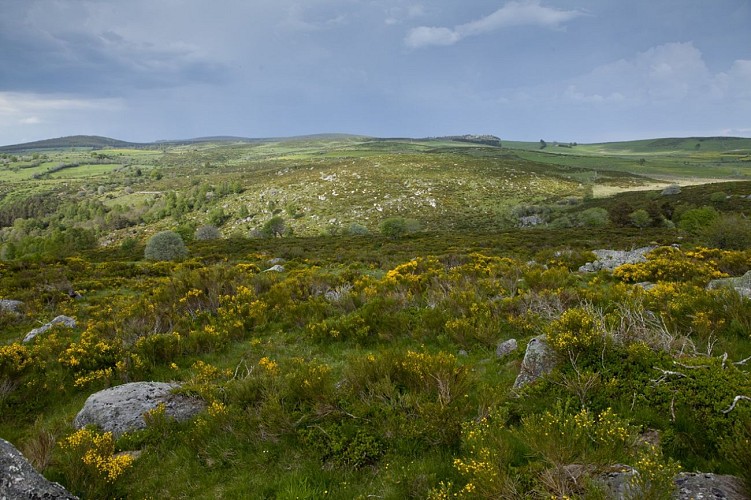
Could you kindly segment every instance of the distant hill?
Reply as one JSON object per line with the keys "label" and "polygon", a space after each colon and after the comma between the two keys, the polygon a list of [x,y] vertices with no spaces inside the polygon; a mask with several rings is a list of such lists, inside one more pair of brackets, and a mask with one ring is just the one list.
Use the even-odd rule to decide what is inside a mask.
{"label": "distant hill", "polygon": [[144,147],[146,144],[133,143],[105,137],[95,136],[76,135],[19,144],[0,147],[0,152],[13,153],[27,151],[51,149],[82,148],[91,148],[95,149],[112,148],[123,148]]}

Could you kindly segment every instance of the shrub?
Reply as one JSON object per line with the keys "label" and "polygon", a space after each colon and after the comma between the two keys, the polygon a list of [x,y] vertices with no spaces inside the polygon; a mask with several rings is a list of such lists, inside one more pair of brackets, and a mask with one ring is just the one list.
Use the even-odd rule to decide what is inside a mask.
{"label": "shrub", "polygon": [[284,235],[286,229],[286,225],[284,219],[280,216],[274,216],[264,223],[261,232],[264,236],[271,237],[280,237]]}
{"label": "shrub", "polygon": [[368,228],[361,224],[352,222],[347,228],[345,232],[349,235],[365,235],[369,234]]}
{"label": "shrub", "polygon": [[407,234],[407,220],[401,217],[393,217],[383,220],[380,226],[380,230],[382,234],[391,239],[398,239]]}
{"label": "shrub", "polygon": [[690,233],[694,234],[698,232],[703,228],[709,225],[719,217],[719,213],[712,207],[703,207],[689,210],[682,214],[679,221],[678,226],[681,229]]}
{"label": "shrub", "polygon": [[651,224],[652,220],[649,214],[646,210],[642,209],[638,209],[630,214],[629,217],[631,224],[640,229],[647,227]]}
{"label": "shrub", "polygon": [[177,260],[187,256],[187,250],[181,236],[173,231],[163,231],[156,234],[149,239],[145,247],[144,256],[147,260],[163,261],[170,260]]}
{"label": "shrub", "polygon": [[607,210],[600,208],[590,208],[581,212],[578,217],[580,225],[587,227],[591,227],[595,228],[608,226],[610,222]]}
{"label": "shrub", "polygon": [[704,244],[710,247],[724,249],[735,249],[739,250],[751,247],[751,221],[738,215],[732,214],[725,214],[714,220],[700,231],[700,236]]}
{"label": "shrub", "polygon": [[221,238],[221,234],[219,230],[216,226],[212,225],[205,225],[197,228],[195,232],[195,239],[201,241],[218,239]]}

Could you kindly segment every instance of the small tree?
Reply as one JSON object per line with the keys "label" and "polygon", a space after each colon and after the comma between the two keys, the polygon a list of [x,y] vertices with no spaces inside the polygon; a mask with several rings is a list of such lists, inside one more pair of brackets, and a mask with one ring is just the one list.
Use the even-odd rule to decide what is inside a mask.
{"label": "small tree", "polygon": [[270,237],[280,237],[284,234],[286,229],[286,225],[284,219],[280,216],[275,216],[270,219],[263,225],[262,232],[265,236]]}
{"label": "small tree", "polygon": [[177,260],[187,256],[187,249],[181,236],[177,233],[173,231],[163,231],[156,234],[149,239],[145,247],[144,256],[147,260]]}

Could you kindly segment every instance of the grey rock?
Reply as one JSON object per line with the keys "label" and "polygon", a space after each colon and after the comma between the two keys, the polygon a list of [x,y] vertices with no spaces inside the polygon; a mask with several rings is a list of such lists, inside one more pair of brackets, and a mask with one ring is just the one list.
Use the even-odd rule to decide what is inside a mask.
{"label": "grey rock", "polygon": [[737,293],[742,297],[751,298],[751,271],[749,271],[742,276],[738,277],[733,277],[711,280],[706,288],[710,289],[714,289],[722,287],[730,287],[736,290]]}
{"label": "grey rock", "polygon": [[514,338],[499,343],[496,349],[496,355],[498,358],[502,358],[508,355],[512,352],[516,350],[518,346],[516,339],[512,339]]}
{"label": "grey rock", "polygon": [[578,271],[585,272],[596,272],[601,270],[612,271],[620,265],[637,263],[646,261],[646,254],[656,248],[655,246],[648,246],[629,251],[608,250],[602,249],[593,251],[597,258],[594,262],[587,263],[580,267]]}
{"label": "grey rock", "polygon": [[23,302],[16,300],[6,299],[2,299],[0,302],[0,312],[5,312],[16,313],[20,312],[20,308],[23,306]]}
{"label": "grey rock", "polygon": [[671,184],[663,189],[661,193],[663,195],[676,195],[681,193],[681,188],[679,185],[675,184]]}
{"label": "grey rock", "polygon": [[53,327],[54,325],[61,324],[69,328],[75,328],[77,324],[75,319],[64,315],[59,315],[52,320],[48,323],[40,327],[36,328],[32,330],[24,337],[23,342],[28,342],[40,334],[44,333]]}
{"label": "grey rock", "polygon": [[678,490],[674,498],[681,500],[719,499],[736,500],[747,500],[750,498],[744,487],[742,480],[734,476],[695,472],[696,473],[679,473],[675,480]]}
{"label": "grey rock", "polygon": [[271,265],[283,264],[285,261],[285,259],[278,257],[276,257],[268,260],[268,264]]}
{"label": "grey rock", "polygon": [[514,383],[513,388],[520,388],[539,379],[541,377],[551,372],[557,366],[557,358],[555,353],[547,343],[545,335],[541,335],[530,340],[528,344],[519,374]]}
{"label": "grey rock", "polygon": [[532,215],[528,216],[519,217],[518,224],[519,227],[534,227],[545,223],[545,220],[541,217],[537,215]]}
{"label": "grey rock", "polygon": [[205,403],[199,399],[179,394],[173,394],[173,390],[178,388],[179,384],[173,383],[151,382],[134,382],[103,390],[93,394],[87,399],[82,409],[76,416],[73,422],[74,427],[79,429],[92,424],[97,426],[118,436],[124,433],[144,428],[146,424],[143,417],[144,413],[155,409],[162,403],[166,409],[166,415],[178,421],[183,421],[191,418],[204,409]]}
{"label": "grey rock", "polygon": [[276,264],[274,265],[268,269],[267,269],[263,272],[283,272],[286,270],[285,269],[282,265],[278,264]]}
{"label": "grey rock", "polygon": [[78,498],[57,483],[49,481],[36,471],[33,467],[11,443],[0,438],[0,499],[5,500],[23,499],[28,500],[54,499],[71,500]]}
{"label": "grey rock", "polygon": [[[742,480],[733,476],[704,473],[679,473],[674,480],[676,488],[671,498],[678,500],[749,500],[749,495],[745,492]],[[615,465],[608,471],[599,475],[594,481],[604,486],[612,499],[623,500],[634,498],[638,498],[640,493],[632,482],[632,478],[639,473],[631,467],[623,465]]]}
{"label": "grey rock", "polygon": [[612,465],[607,471],[602,473],[594,479],[596,483],[603,486],[610,498],[617,500],[623,500],[639,497],[637,489],[632,483],[633,477],[639,474],[634,468],[629,466],[620,464]]}

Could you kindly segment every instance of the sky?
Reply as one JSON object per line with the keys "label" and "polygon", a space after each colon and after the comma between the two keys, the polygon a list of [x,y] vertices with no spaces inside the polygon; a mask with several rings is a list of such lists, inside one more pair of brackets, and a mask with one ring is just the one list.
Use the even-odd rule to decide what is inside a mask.
{"label": "sky", "polygon": [[346,133],[385,137],[424,137],[465,134],[491,134],[507,140],[597,142],[646,138],[725,135],[751,137],[751,0],[113,0],[0,0],[0,145],[79,134],[98,135],[138,142],[211,136],[275,137],[323,133]]}

